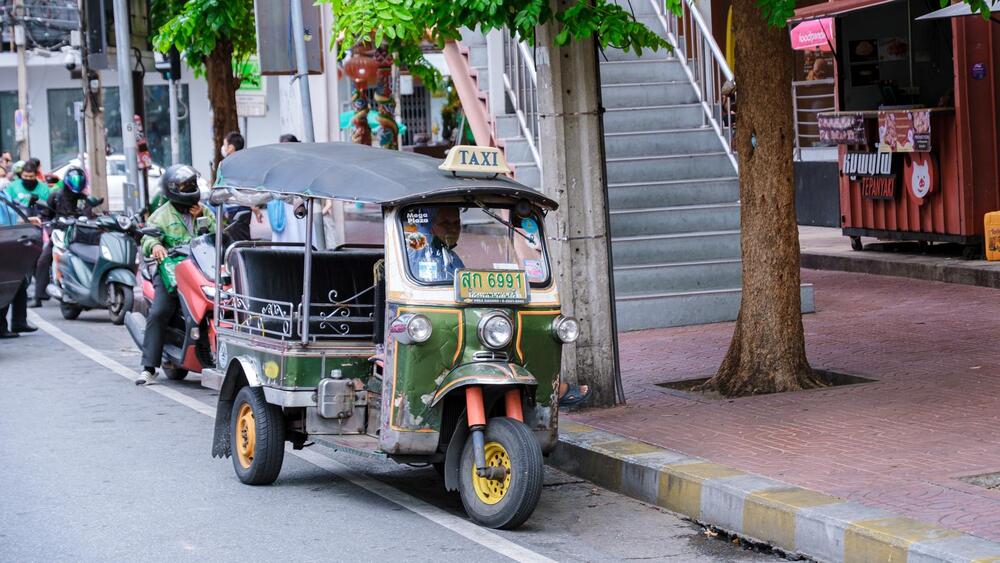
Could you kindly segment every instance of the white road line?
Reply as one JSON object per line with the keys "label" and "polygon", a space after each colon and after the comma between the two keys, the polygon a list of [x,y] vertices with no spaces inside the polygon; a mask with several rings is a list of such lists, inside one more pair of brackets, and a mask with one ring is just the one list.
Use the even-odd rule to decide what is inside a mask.
{"label": "white road line", "polygon": [[[499,554],[520,562],[553,562],[555,561],[502,537],[465,519],[451,514],[382,482],[359,473],[341,463],[317,453],[306,450],[296,451],[287,452],[305,461],[372,493],[377,495]],[[33,311],[29,311],[30,320],[42,330],[94,362],[131,381],[139,377],[139,371],[130,369],[43,319]],[[215,410],[209,406],[172,388],[155,384],[143,390],[155,392],[211,418],[215,418]]]}

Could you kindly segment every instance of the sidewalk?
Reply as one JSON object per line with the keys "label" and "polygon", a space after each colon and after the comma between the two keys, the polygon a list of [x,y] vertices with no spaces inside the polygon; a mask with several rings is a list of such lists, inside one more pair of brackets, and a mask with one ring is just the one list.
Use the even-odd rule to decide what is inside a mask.
{"label": "sidewalk", "polygon": [[991,262],[984,260],[965,260],[962,256],[962,247],[956,244],[935,244],[931,246],[921,246],[915,242],[892,242],[863,237],[864,251],[852,251],[850,240],[837,228],[799,226],[801,253],[801,264],[803,268],[852,272],[894,276],[994,288],[1000,288],[1000,262]]}
{"label": "sidewalk", "polygon": [[726,400],[696,399],[655,384],[708,376],[718,367],[729,343],[734,323],[622,333],[620,340],[627,407],[571,413],[568,419],[727,466],[991,540],[1000,541],[1000,488],[989,489],[964,482],[959,477],[1000,472],[1000,358],[995,341],[1000,335],[1000,293],[988,288],[839,272],[803,271],[803,281],[816,285],[817,314],[803,316],[809,358],[814,368],[871,378],[876,382],[802,392]]}

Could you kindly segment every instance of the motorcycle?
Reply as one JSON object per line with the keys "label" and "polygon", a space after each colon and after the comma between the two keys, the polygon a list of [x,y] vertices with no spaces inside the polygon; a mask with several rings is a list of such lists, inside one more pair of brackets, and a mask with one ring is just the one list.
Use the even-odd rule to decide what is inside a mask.
{"label": "motorcycle", "polygon": [[50,225],[53,254],[51,282],[46,289],[49,295],[60,302],[60,311],[64,319],[74,320],[85,310],[107,308],[112,324],[123,325],[126,313],[132,309],[135,280],[138,231],[137,218],[120,215],[106,215],[93,219],[81,218],[75,219],[59,218]]}
{"label": "motorcycle", "polygon": [[[141,349],[145,338],[146,317],[155,295],[153,280],[158,270],[168,288],[175,285],[180,305],[167,327],[162,360],[163,370],[169,380],[183,380],[190,372],[201,373],[203,369],[214,367],[215,341],[215,330],[211,321],[214,307],[216,254],[214,234],[203,234],[192,239],[190,243],[172,248],[163,262],[159,264],[149,259],[144,260],[136,279],[141,295],[134,310],[125,316],[125,324],[136,345]],[[152,228],[142,230],[145,235],[158,236],[158,231]]]}

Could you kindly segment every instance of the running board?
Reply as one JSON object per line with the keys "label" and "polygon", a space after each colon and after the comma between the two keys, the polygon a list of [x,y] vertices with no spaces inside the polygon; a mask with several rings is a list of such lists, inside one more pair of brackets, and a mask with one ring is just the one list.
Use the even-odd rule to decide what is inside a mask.
{"label": "running board", "polygon": [[309,435],[310,440],[337,451],[341,451],[363,457],[379,459],[388,458],[387,454],[379,449],[378,438],[373,437],[365,434],[359,434],[355,435],[342,435],[338,436],[322,435]]}
{"label": "running board", "polygon": [[204,368],[201,374],[201,386],[210,389],[217,391],[221,390],[222,385],[224,381],[224,374],[217,370],[208,368]]}

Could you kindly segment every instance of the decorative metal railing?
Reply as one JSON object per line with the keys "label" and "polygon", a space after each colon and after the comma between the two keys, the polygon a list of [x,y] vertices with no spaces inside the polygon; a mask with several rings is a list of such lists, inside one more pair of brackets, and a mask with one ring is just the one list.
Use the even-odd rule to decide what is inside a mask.
{"label": "decorative metal railing", "polygon": [[735,122],[735,97],[734,76],[710,29],[693,0],[682,0],[680,16],[668,11],[664,0],[650,0],[667,34],[667,38],[674,47],[674,55],[684,66],[686,72],[696,89],[699,101],[705,112],[703,124],[712,126],[719,135],[733,164],[737,165],[732,145]]}
{"label": "decorative metal railing", "polygon": [[[258,298],[243,294],[225,292],[219,302],[220,319],[225,323],[232,323],[226,328],[234,332],[286,341],[296,339],[303,333],[305,318],[302,305],[296,305],[292,302]],[[373,339],[375,304],[374,306],[374,285],[340,301],[335,290],[329,292],[327,302],[314,302],[310,304],[310,341],[341,339],[368,340]],[[369,301],[361,300],[368,295]]]}
{"label": "decorative metal railing", "polygon": [[798,81],[792,82],[792,94],[795,137],[795,148],[797,149],[819,146],[818,114],[835,110],[834,79],[822,79],[820,80]]}
{"label": "decorative metal railing", "polygon": [[511,36],[505,29],[501,34],[503,41],[503,81],[507,100],[512,106],[523,136],[527,142],[536,165],[541,169],[542,165],[539,149],[540,145],[540,137],[538,115],[537,80],[533,54],[529,47],[523,42]]}

